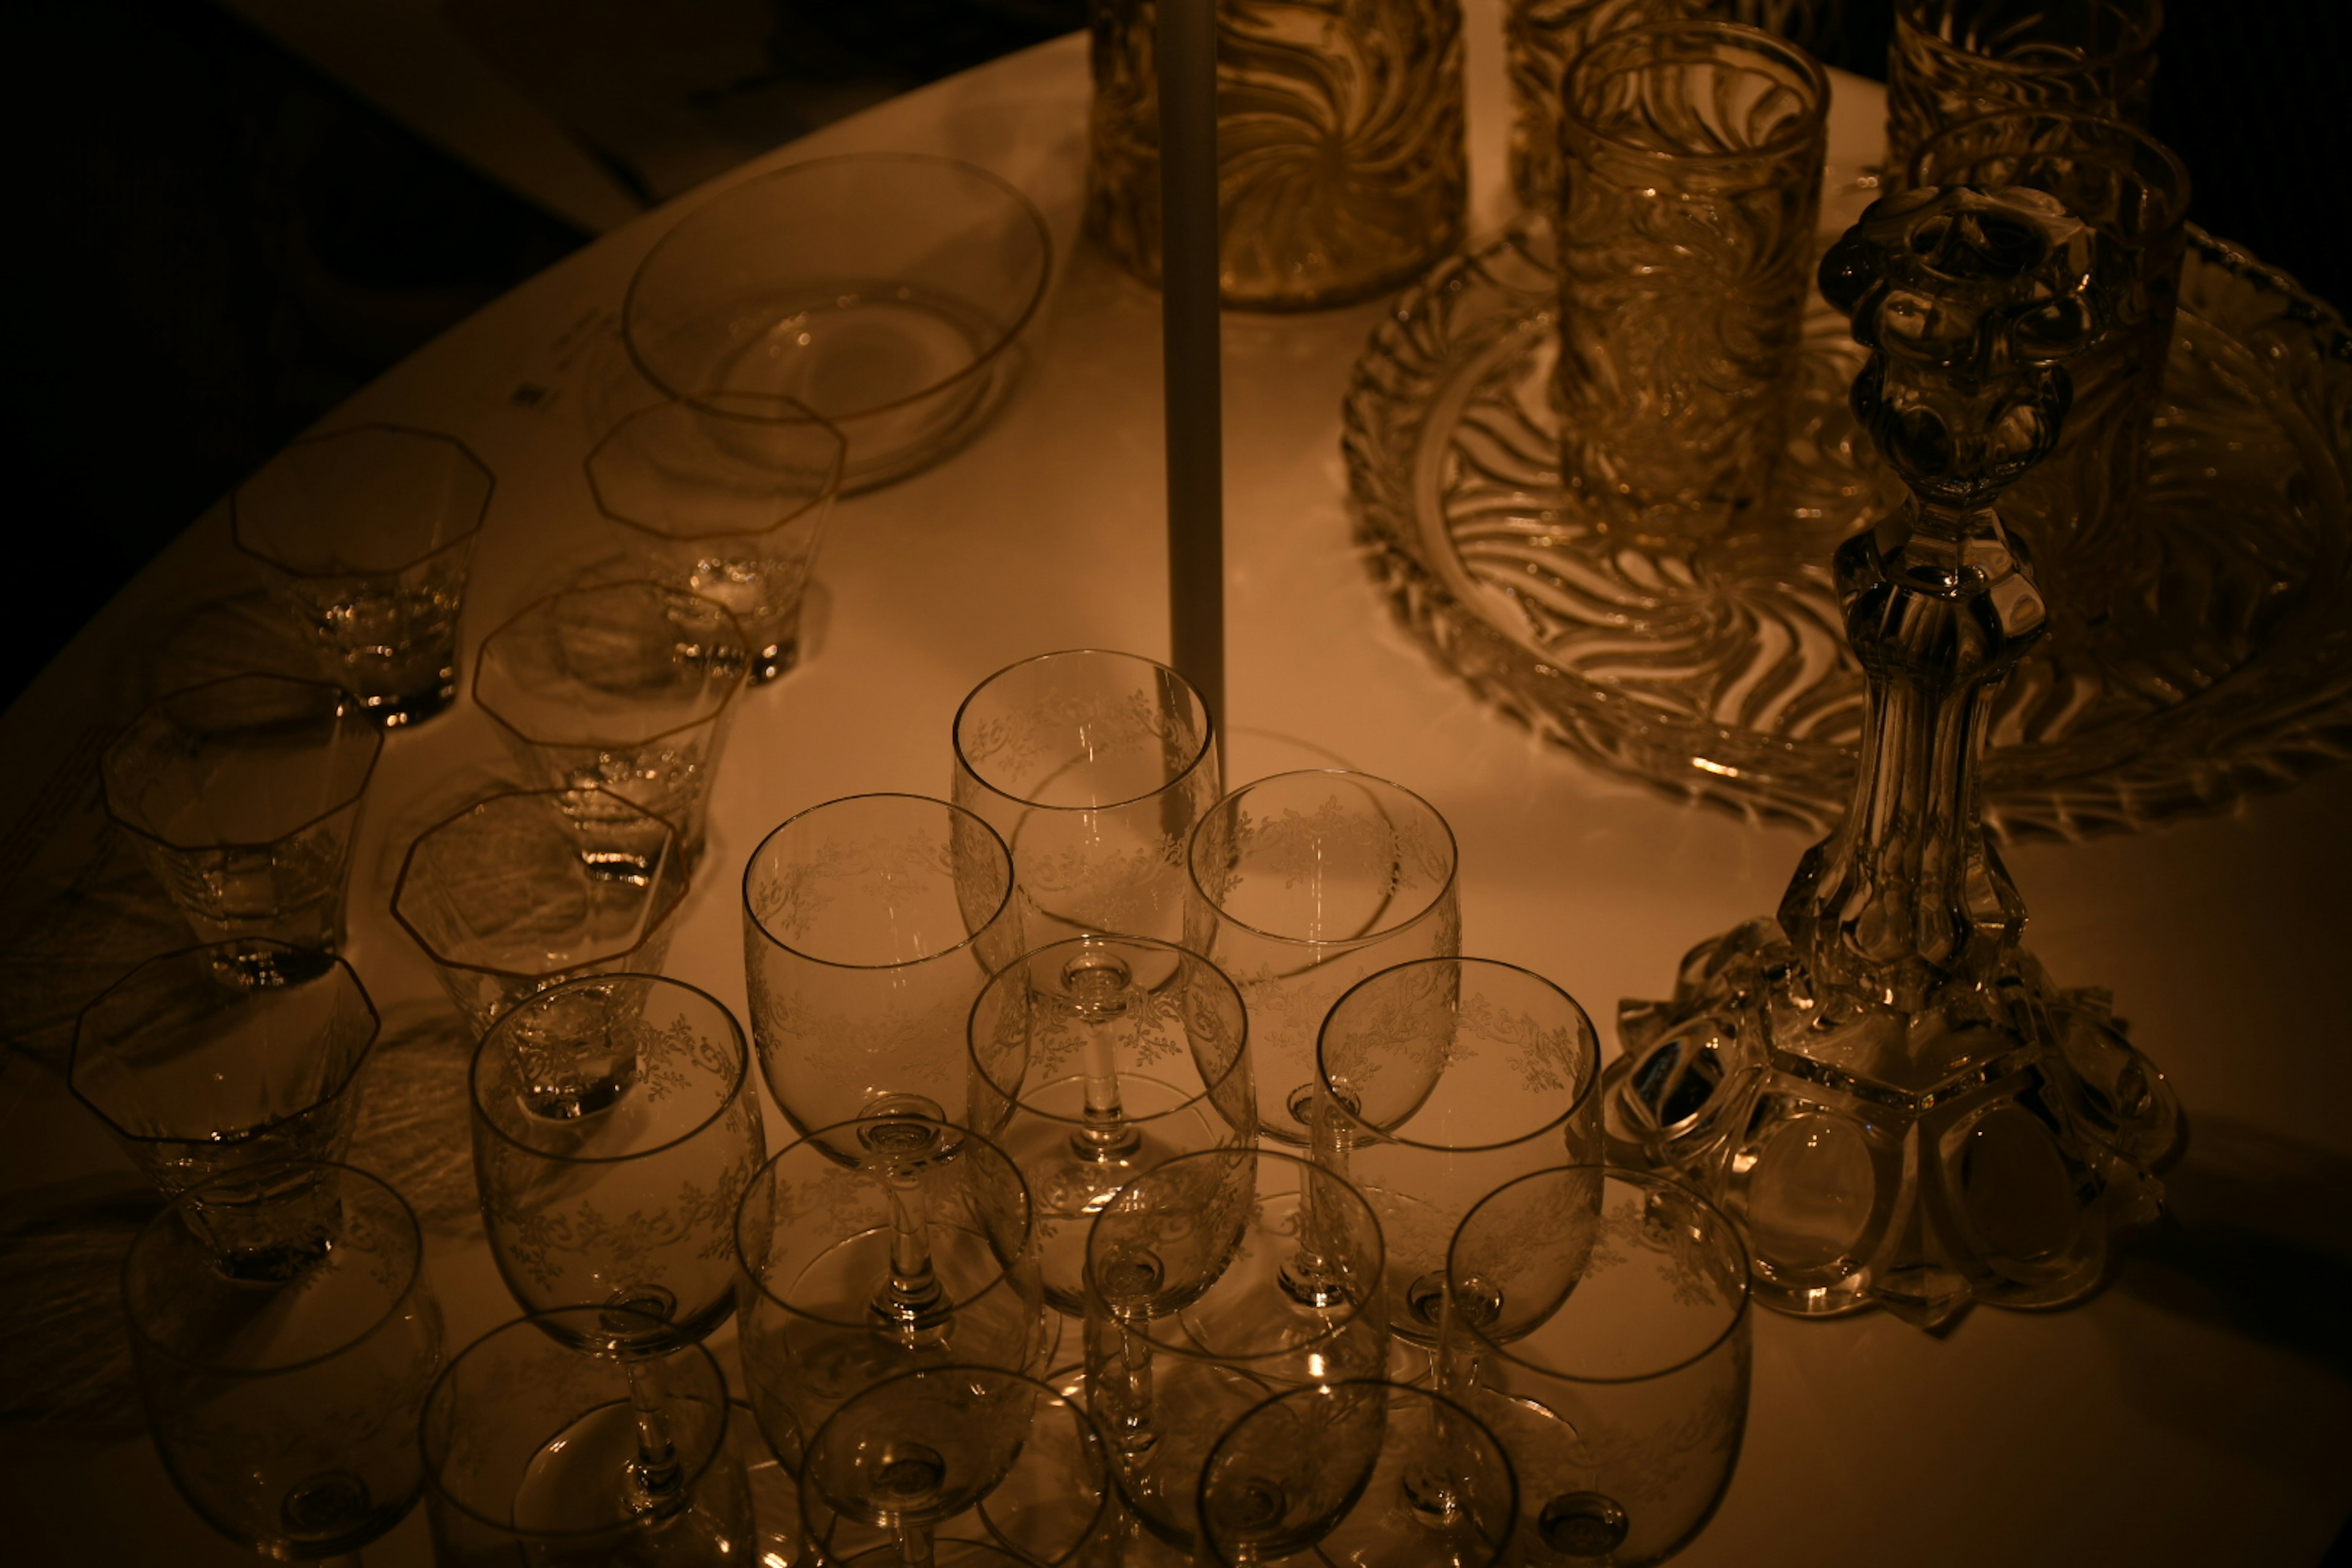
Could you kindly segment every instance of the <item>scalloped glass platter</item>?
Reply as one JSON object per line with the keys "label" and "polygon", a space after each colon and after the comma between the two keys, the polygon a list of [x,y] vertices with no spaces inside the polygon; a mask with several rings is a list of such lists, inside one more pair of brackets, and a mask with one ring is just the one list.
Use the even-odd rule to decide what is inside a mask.
{"label": "scalloped glass platter", "polygon": [[[1399,618],[1441,661],[1506,713],[1605,767],[1754,816],[1822,826],[1843,811],[1861,718],[1863,682],[1845,646],[1827,565],[1835,542],[1885,510],[1894,488],[1847,412],[1844,394],[1861,357],[1840,319],[1814,294],[1786,452],[1771,496],[1742,531],[1679,554],[1613,539],[1581,515],[1558,483],[1558,423],[1548,393],[1556,347],[1549,235],[1523,228],[1441,265],[1395,302],[1357,364],[1345,404],[1345,444],[1358,534]],[[2340,315],[2243,251],[2192,227],[2173,343],[2135,523],[2146,546],[2094,615],[2063,620],[1999,694],[1983,782],[1987,819],[2007,837],[2084,837],[2213,807],[2352,752],[2352,345]]]}

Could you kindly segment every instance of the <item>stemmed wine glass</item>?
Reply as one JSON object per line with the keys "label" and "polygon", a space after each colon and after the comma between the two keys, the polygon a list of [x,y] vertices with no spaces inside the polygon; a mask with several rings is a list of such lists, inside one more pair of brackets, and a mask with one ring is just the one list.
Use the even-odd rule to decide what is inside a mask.
{"label": "stemmed wine glass", "polygon": [[1084,1313],[1084,1238],[1093,1217],[1129,1180],[1175,1154],[1249,1144],[1255,1133],[1255,1099],[1249,1067],[1245,1015],[1238,991],[1213,964],[1176,946],[1139,938],[1082,936],[1047,944],[1010,963],[984,987],[969,1020],[972,1066],[967,1118],[1019,1164],[1034,1202],[1046,1299],[1066,1314]]}
{"label": "stemmed wine glass", "polygon": [[1001,1150],[976,1132],[927,1118],[901,1114],[863,1118],[817,1130],[780,1152],[755,1174],[735,1215],[740,1346],[751,1404],[771,1447],[796,1471],[808,1437],[844,1401],[883,1378],[920,1366],[969,1363],[1034,1374],[1047,1351],[1030,1195],[1018,1170]]}
{"label": "stemmed wine glass", "polygon": [[1203,1151],[1171,1158],[1129,1182],[1102,1208],[1088,1233],[1086,1258],[1086,1381],[1089,1407],[1109,1440],[1122,1493],[1144,1527],[1187,1552],[1197,1545],[1196,1492],[1207,1449],[1218,1436],[1273,1389],[1378,1375],[1385,1364],[1388,1341],[1380,1227],[1370,1205],[1344,1179],[1296,1155],[1244,1147]]}
{"label": "stemmed wine glass", "polygon": [[277,1560],[358,1562],[358,1549],[389,1531],[412,1507],[424,1482],[415,1447],[419,1412],[441,1363],[442,1319],[422,1279],[422,1232],[405,1202],[382,1181],[349,1166],[316,1161],[244,1167],[181,1193],[139,1232],[123,1264],[123,1297],[139,1391],[167,1471],[194,1509],[226,1538]]}
{"label": "stemmed wine glass", "polygon": [[[1114,1496],[1104,1442],[1078,1404],[1043,1384],[992,1365],[945,1365],[919,1368],[874,1384],[841,1405],[810,1439],[800,1479],[804,1543],[818,1562],[852,1568],[1030,1568],[1070,1562],[1108,1533]],[[938,1532],[961,1518],[970,1520],[961,1537],[941,1538]]]}
{"label": "stemmed wine glass", "polygon": [[1221,793],[1212,718],[1198,693],[1174,670],[1136,655],[1085,649],[1045,654],[1000,670],[971,692],[954,718],[953,799],[989,822],[1012,848],[1028,939],[1034,943],[1083,932],[1109,932],[1175,941],[1182,934],[1183,850],[1197,820]]}
{"label": "stemmed wine glass", "polygon": [[1517,1522],[1517,1489],[1510,1460],[1491,1431],[1459,1404],[1426,1389],[1375,1379],[1306,1384],[1276,1394],[1243,1415],[1215,1443],[1203,1463],[1198,1508],[1204,1564],[1235,1568],[1312,1552],[1321,1563],[1349,1568],[1487,1568],[1503,1561]]}

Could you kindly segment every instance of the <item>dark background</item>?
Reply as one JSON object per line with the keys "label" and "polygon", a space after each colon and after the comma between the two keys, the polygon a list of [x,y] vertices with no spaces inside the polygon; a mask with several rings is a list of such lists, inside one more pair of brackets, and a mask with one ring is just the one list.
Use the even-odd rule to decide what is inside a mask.
{"label": "dark background", "polygon": [[[270,454],[405,353],[588,238],[446,156],[205,0],[10,0],[0,17],[0,57],[11,64],[0,117],[11,187],[0,346],[0,461],[8,476],[0,703],[5,703],[143,562]],[[2347,204],[2343,76],[2352,40],[2348,0],[2170,0],[2157,89],[2154,129],[2183,155],[2197,183],[2191,217],[2294,273],[2328,300],[2352,298],[2339,229]],[[1087,0],[772,0],[767,84],[837,96],[845,84],[900,90],[1083,25]],[[1847,0],[1843,26],[1818,46],[1830,63],[1881,78],[1891,0]]]}

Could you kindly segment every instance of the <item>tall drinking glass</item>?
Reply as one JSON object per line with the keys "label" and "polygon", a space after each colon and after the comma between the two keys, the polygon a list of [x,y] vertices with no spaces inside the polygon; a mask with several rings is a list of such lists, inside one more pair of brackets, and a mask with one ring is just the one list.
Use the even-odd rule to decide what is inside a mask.
{"label": "tall drinking glass", "polygon": [[658,1324],[621,1308],[573,1308],[518,1320],[488,1332],[459,1353],[431,1389],[420,1428],[437,1568],[740,1568],[753,1562],[758,1540],[743,1469],[727,1438],[730,1409],[724,1373],[700,1344],[673,1342],[659,1351],[643,1348],[659,1339]]}
{"label": "tall drinking glass", "polygon": [[887,1377],[919,1367],[972,1363],[1034,1374],[1045,1351],[1044,1306],[1029,1192],[1010,1159],[981,1135],[927,1118],[900,1114],[864,1118],[819,1130],[783,1150],[755,1175],[734,1218],[743,1370],[759,1426],[781,1460],[797,1473],[808,1439],[845,1401]]}
{"label": "tall drinking glass", "polygon": [[1761,496],[1781,444],[1786,390],[1796,366],[1827,144],[1828,81],[1821,67],[1797,47],[1752,27],[1687,20],[1610,34],[1570,67],[1562,89],[1563,203],[1558,226],[1561,342],[1555,384],[1561,426],[1562,479],[1603,526],[1633,536],[1687,544],[1723,532]]}
{"label": "tall drinking glass", "polygon": [[464,443],[450,436],[389,425],[368,425],[310,437],[296,442],[231,495],[232,530],[236,547],[266,565],[276,595],[307,635],[327,679],[352,692],[376,721],[388,727],[422,721],[448,705],[456,690],[456,628],[475,545],[494,487],[490,471]]}
{"label": "tall drinking glass", "polygon": [[1438,958],[1407,963],[1376,973],[1348,991],[1327,1016],[1319,1038],[1315,1150],[1317,1160],[1350,1179],[1378,1213],[1386,1246],[1387,1316],[1394,1334],[1434,1347],[1443,1313],[1445,1251],[1469,1207],[1505,1182],[1539,1169],[1601,1159],[1597,1039],[1591,1021],[1574,999],[1541,975],[1490,960]]}
{"label": "tall drinking glass", "polygon": [[1659,1177],[1584,1164],[1526,1175],[1498,1189],[1466,1215],[1449,1252],[1447,1317],[1441,1367],[1441,1387],[1489,1426],[1509,1454],[1520,1486],[1519,1524],[1509,1563],[1562,1567],[1601,1561],[1633,1568],[1671,1556],[1703,1529],[1728,1484],[1743,1436],[1749,1382],[1748,1270],[1744,1242],[1723,1214],[1683,1186]]}
{"label": "tall drinking glass", "polygon": [[1027,937],[1034,944],[1085,931],[1176,940],[1182,934],[1183,851],[1196,820],[1221,794],[1211,717],[1197,692],[1172,669],[1133,655],[1077,649],[1030,658],[992,675],[967,698],[954,719],[954,800],[990,823],[1012,848]]}
{"label": "tall drinking glass", "polygon": [[604,802],[622,800],[677,827],[689,866],[700,858],[709,794],[748,666],[748,646],[732,615],[716,602],[651,582],[615,582],[567,589],[533,602],[488,635],[478,656],[473,696],[498,726],[520,766],[535,787],[579,792],[571,803],[579,820],[593,826]]}
{"label": "tall drinking glass", "polygon": [[728,607],[751,646],[750,679],[770,681],[797,662],[801,611],[828,513],[842,481],[846,448],[840,430],[792,397],[714,396],[671,400],[630,416],[600,441],[587,460],[587,477],[601,510],[631,530],[639,553],[657,578]]}
{"label": "tall drinking glass", "polygon": [[1352,984],[1378,970],[1412,959],[1458,954],[1461,943],[1454,840],[1442,816],[1416,795],[1372,775],[1333,770],[1283,773],[1234,789],[1203,816],[1190,844],[1185,946],[1215,964],[1239,986],[1248,1009],[1261,1132],[1288,1143],[1306,1144],[1315,1095],[1317,1032],[1331,1006]]}
{"label": "tall drinking glass", "polygon": [[205,683],[162,698],[144,710],[107,749],[100,764],[108,816],[135,836],[143,859],[202,941],[261,936],[331,952],[341,944],[352,846],[361,801],[381,752],[383,738],[357,701],[340,687],[266,675],[242,675]]}
{"label": "tall drinking glass", "polygon": [[510,1290],[528,1311],[591,1305],[628,1309],[660,1325],[658,1342],[698,1341],[727,1319],[735,1307],[728,1232],[737,1205],[766,1153],[742,1030],[724,1005],[694,987],[658,976],[615,974],[577,979],[535,994],[501,1016],[476,1050],[471,1075],[473,1148],[483,1215],[491,1252]]}
{"label": "tall drinking glass", "polygon": [[353,971],[340,958],[277,942],[251,939],[161,955],[138,966],[89,1005],[78,1018],[68,1075],[72,1093],[105,1121],[131,1157],[168,1196],[242,1170],[296,1161],[339,1161],[349,1149],[358,1115],[361,1075],[378,1032],[379,1017]]}
{"label": "tall drinking glass", "polygon": [[[288,1163],[214,1181],[184,1192],[140,1231],[123,1263],[123,1298],[139,1392],[165,1468],[188,1502],[222,1535],[272,1560],[357,1562],[358,1550],[393,1528],[413,1506],[424,1483],[417,1451],[418,1414],[441,1363],[442,1320],[422,1277],[423,1237],[412,1211],[390,1187],[362,1171],[331,1163]],[[223,1254],[215,1241],[225,1226],[270,1244]]]}
{"label": "tall drinking glass", "polygon": [[1979,116],[2015,110],[2077,113],[2143,126],[2147,123],[2163,16],[2161,0],[1897,0],[1887,63],[1888,173],[1899,183],[1922,146],[1945,129]]}
{"label": "tall drinking glass", "polygon": [[980,816],[949,803],[913,795],[871,795],[828,802],[785,821],[752,851],[743,879],[745,963],[754,1037],[770,1092],[787,1119],[801,1131],[860,1116],[901,1111],[960,1120],[968,1080],[966,1027],[970,1010],[986,979],[1023,950],[1012,858],[1000,837]]}
{"label": "tall drinking glass", "polygon": [[1084,1312],[1084,1238],[1095,1215],[1129,1180],[1177,1154],[1251,1143],[1256,1130],[1256,1100],[1249,1068],[1245,1011],[1238,990],[1213,964],[1178,947],[1141,939],[1089,936],[1053,942],[1015,960],[992,979],[971,1011],[968,1121],[996,1142],[1023,1171],[1034,1203],[1046,1299],[1066,1314]]}

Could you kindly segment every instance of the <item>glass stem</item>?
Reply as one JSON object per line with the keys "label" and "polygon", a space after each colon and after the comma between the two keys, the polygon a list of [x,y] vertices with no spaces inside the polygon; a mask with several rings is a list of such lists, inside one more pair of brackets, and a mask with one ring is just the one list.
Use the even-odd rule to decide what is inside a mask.
{"label": "glass stem", "polygon": [[929,1521],[900,1521],[896,1528],[898,1548],[901,1568],[934,1568],[934,1533]]}
{"label": "glass stem", "polygon": [[909,1347],[939,1333],[945,1297],[934,1270],[928,1223],[928,1205],[919,1181],[915,1176],[894,1173],[886,1179],[892,1235],[889,1276],[877,1294],[870,1310]]}
{"label": "glass stem", "polygon": [[1085,1026],[1081,1055],[1084,1073],[1085,1124],[1073,1137],[1074,1152],[1089,1163],[1108,1163],[1130,1156],[1140,1142],[1140,1135],[1125,1120],[1119,1087],[1115,1047],[1104,1021],[1091,1018]]}
{"label": "glass stem", "polygon": [[1087,1326],[1087,1372],[1090,1411],[1112,1443],[1115,1460],[1129,1481],[1141,1478],[1150,1468],[1157,1445],[1152,1352],[1149,1339],[1119,1317],[1090,1318]]}
{"label": "glass stem", "polygon": [[683,1501],[683,1471],[667,1428],[667,1418],[635,1357],[623,1356],[622,1363],[628,1384],[638,1436],[638,1455],[627,1466],[625,1483],[629,1506],[636,1513],[659,1515],[675,1510]]}

